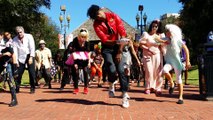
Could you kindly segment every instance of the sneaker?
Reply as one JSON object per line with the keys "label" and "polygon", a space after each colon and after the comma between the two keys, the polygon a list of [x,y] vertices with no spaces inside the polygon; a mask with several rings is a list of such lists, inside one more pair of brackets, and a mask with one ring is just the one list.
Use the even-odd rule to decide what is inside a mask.
{"label": "sneaker", "polygon": [[84,93],[83,91],[84,94],[88,94],[88,88],[86,86],[84,89]]}
{"label": "sneaker", "polygon": [[129,103],[127,96],[124,96],[122,100],[122,107],[127,108],[130,106]]}
{"label": "sneaker", "polygon": [[98,84],[98,88],[102,88],[102,85],[100,84]]}
{"label": "sneaker", "polygon": [[169,94],[172,95],[174,91],[175,87],[170,87],[169,90]]}
{"label": "sneaker", "polygon": [[123,92],[122,95],[123,98],[126,97],[128,98],[126,99],[130,99],[130,96],[125,92]]}
{"label": "sneaker", "polygon": [[78,94],[79,90],[78,88],[76,89],[74,89],[73,94]]}
{"label": "sneaker", "polygon": [[109,91],[109,93],[108,93],[110,98],[113,98],[115,96],[114,91]]}
{"label": "sneaker", "polygon": [[156,90],[153,88],[151,88],[150,91],[150,93],[155,93]]}
{"label": "sneaker", "polygon": [[147,89],[147,91],[146,89],[144,93],[146,94],[150,94],[150,90]]}
{"label": "sneaker", "polygon": [[184,103],[182,99],[181,101],[180,99],[175,103],[179,104],[183,104]]}
{"label": "sneaker", "polygon": [[34,94],[35,92],[35,88],[30,88],[30,94]]}
{"label": "sneaker", "polygon": [[156,90],[155,93],[156,96],[160,96],[162,94],[160,90]]}
{"label": "sneaker", "polygon": [[115,83],[110,83],[109,90],[109,97],[111,98],[115,96],[114,93],[115,93],[114,84]]}

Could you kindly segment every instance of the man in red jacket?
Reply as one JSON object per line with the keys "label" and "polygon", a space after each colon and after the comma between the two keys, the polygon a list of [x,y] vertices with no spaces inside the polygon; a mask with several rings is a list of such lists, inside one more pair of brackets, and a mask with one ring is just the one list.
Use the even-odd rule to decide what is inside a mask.
{"label": "man in red jacket", "polygon": [[123,97],[122,104],[122,106],[126,108],[130,106],[128,101],[129,97],[127,93],[129,84],[127,77],[124,72],[124,61],[122,61],[122,57],[123,47],[129,43],[127,42],[118,43],[118,40],[126,37],[126,31],[124,27],[123,23],[120,17],[114,13],[110,12],[104,12],[99,6],[95,5],[91,5],[87,12],[87,16],[89,16],[94,22],[93,26],[95,31],[97,35],[100,39],[102,43],[102,54],[104,58],[105,64],[107,68],[108,78],[109,83],[110,81],[109,93],[109,97],[114,97],[114,91],[115,93],[114,87],[114,83],[117,78],[117,72],[120,81],[120,85]]}

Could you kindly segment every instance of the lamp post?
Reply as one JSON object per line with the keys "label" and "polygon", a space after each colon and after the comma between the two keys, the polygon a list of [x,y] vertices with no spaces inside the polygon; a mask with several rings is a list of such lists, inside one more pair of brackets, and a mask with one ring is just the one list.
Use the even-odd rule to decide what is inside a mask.
{"label": "lamp post", "polygon": [[[60,8],[60,9],[63,13],[63,16],[62,13],[60,13],[59,20],[61,24],[61,29],[64,29],[64,49],[66,49],[66,33],[67,27],[69,30],[69,26],[70,20],[71,20],[70,15],[67,15],[66,17],[66,6],[65,5],[61,5]],[[63,20],[66,18],[67,21]]]}
{"label": "lamp post", "polygon": [[[143,25],[145,29],[146,28],[146,24],[147,16],[145,12],[144,15],[142,13],[144,8],[143,5],[139,5],[138,7],[138,11],[140,11],[140,16],[138,13],[136,16],[137,25],[137,29],[141,29],[140,30],[142,36],[143,30]],[[144,20],[144,26],[142,22],[142,21]],[[139,20],[141,22],[139,25]]]}
{"label": "lamp post", "polygon": [[146,28],[146,24],[147,16],[145,12],[143,16],[144,24],[144,31]]}

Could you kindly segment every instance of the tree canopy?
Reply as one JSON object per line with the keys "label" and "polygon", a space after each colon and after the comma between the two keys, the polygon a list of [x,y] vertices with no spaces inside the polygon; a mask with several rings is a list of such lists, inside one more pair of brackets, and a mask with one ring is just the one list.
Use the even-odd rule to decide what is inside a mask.
{"label": "tree canopy", "polygon": [[52,22],[50,18],[49,18],[43,13],[40,10],[41,7],[45,7],[49,9],[50,9],[51,4],[50,0],[0,0],[0,31],[7,31],[12,33],[12,35],[15,35],[15,27],[18,26],[23,26],[25,30],[26,33],[31,33],[34,37],[36,45],[37,48],[38,46],[38,41],[42,39],[46,41],[48,47],[54,52],[57,50],[58,46],[57,42],[58,40],[58,36],[59,30],[56,25]]}
{"label": "tree canopy", "polygon": [[194,56],[201,53],[204,50],[200,47],[205,43],[207,42],[207,36],[209,32],[209,31],[213,30],[213,21],[212,23],[213,17],[213,7],[212,9],[213,4],[213,0],[179,0],[179,2],[183,4],[183,8],[180,13],[180,19],[181,23],[180,25],[186,37],[191,39],[191,42],[194,53]]}

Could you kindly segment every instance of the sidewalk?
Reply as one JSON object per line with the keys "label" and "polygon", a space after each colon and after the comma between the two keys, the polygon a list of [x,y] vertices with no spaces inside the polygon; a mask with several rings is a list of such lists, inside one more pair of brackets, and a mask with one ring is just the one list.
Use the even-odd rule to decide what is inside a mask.
{"label": "sidewalk", "polygon": [[129,93],[130,97],[130,107],[127,109],[121,107],[121,92],[119,92],[117,86],[116,97],[114,98],[108,98],[107,86],[104,86],[104,88],[99,88],[98,89],[96,85],[92,85],[89,89],[88,95],[83,94],[83,87],[80,87],[80,93],[76,95],[72,94],[73,86],[67,85],[63,91],[59,91],[60,83],[53,83],[53,89],[42,88],[36,89],[36,94],[29,94],[29,88],[24,87],[20,88],[20,92],[21,93],[17,94],[19,105],[14,107],[8,107],[11,98],[9,92],[0,92],[0,119],[3,120],[157,120],[208,120],[213,119],[213,102],[209,101],[205,101],[200,97],[199,92],[199,88],[194,86],[184,86],[184,104],[180,105],[176,104],[178,96],[178,92],[176,89],[173,96],[168,95],[168,90],[163,90],[163,94],[159,97],[156,97],[155,94],[147,95],[144,94],[144,87],[136,87],[136,84],[133,84]]}

